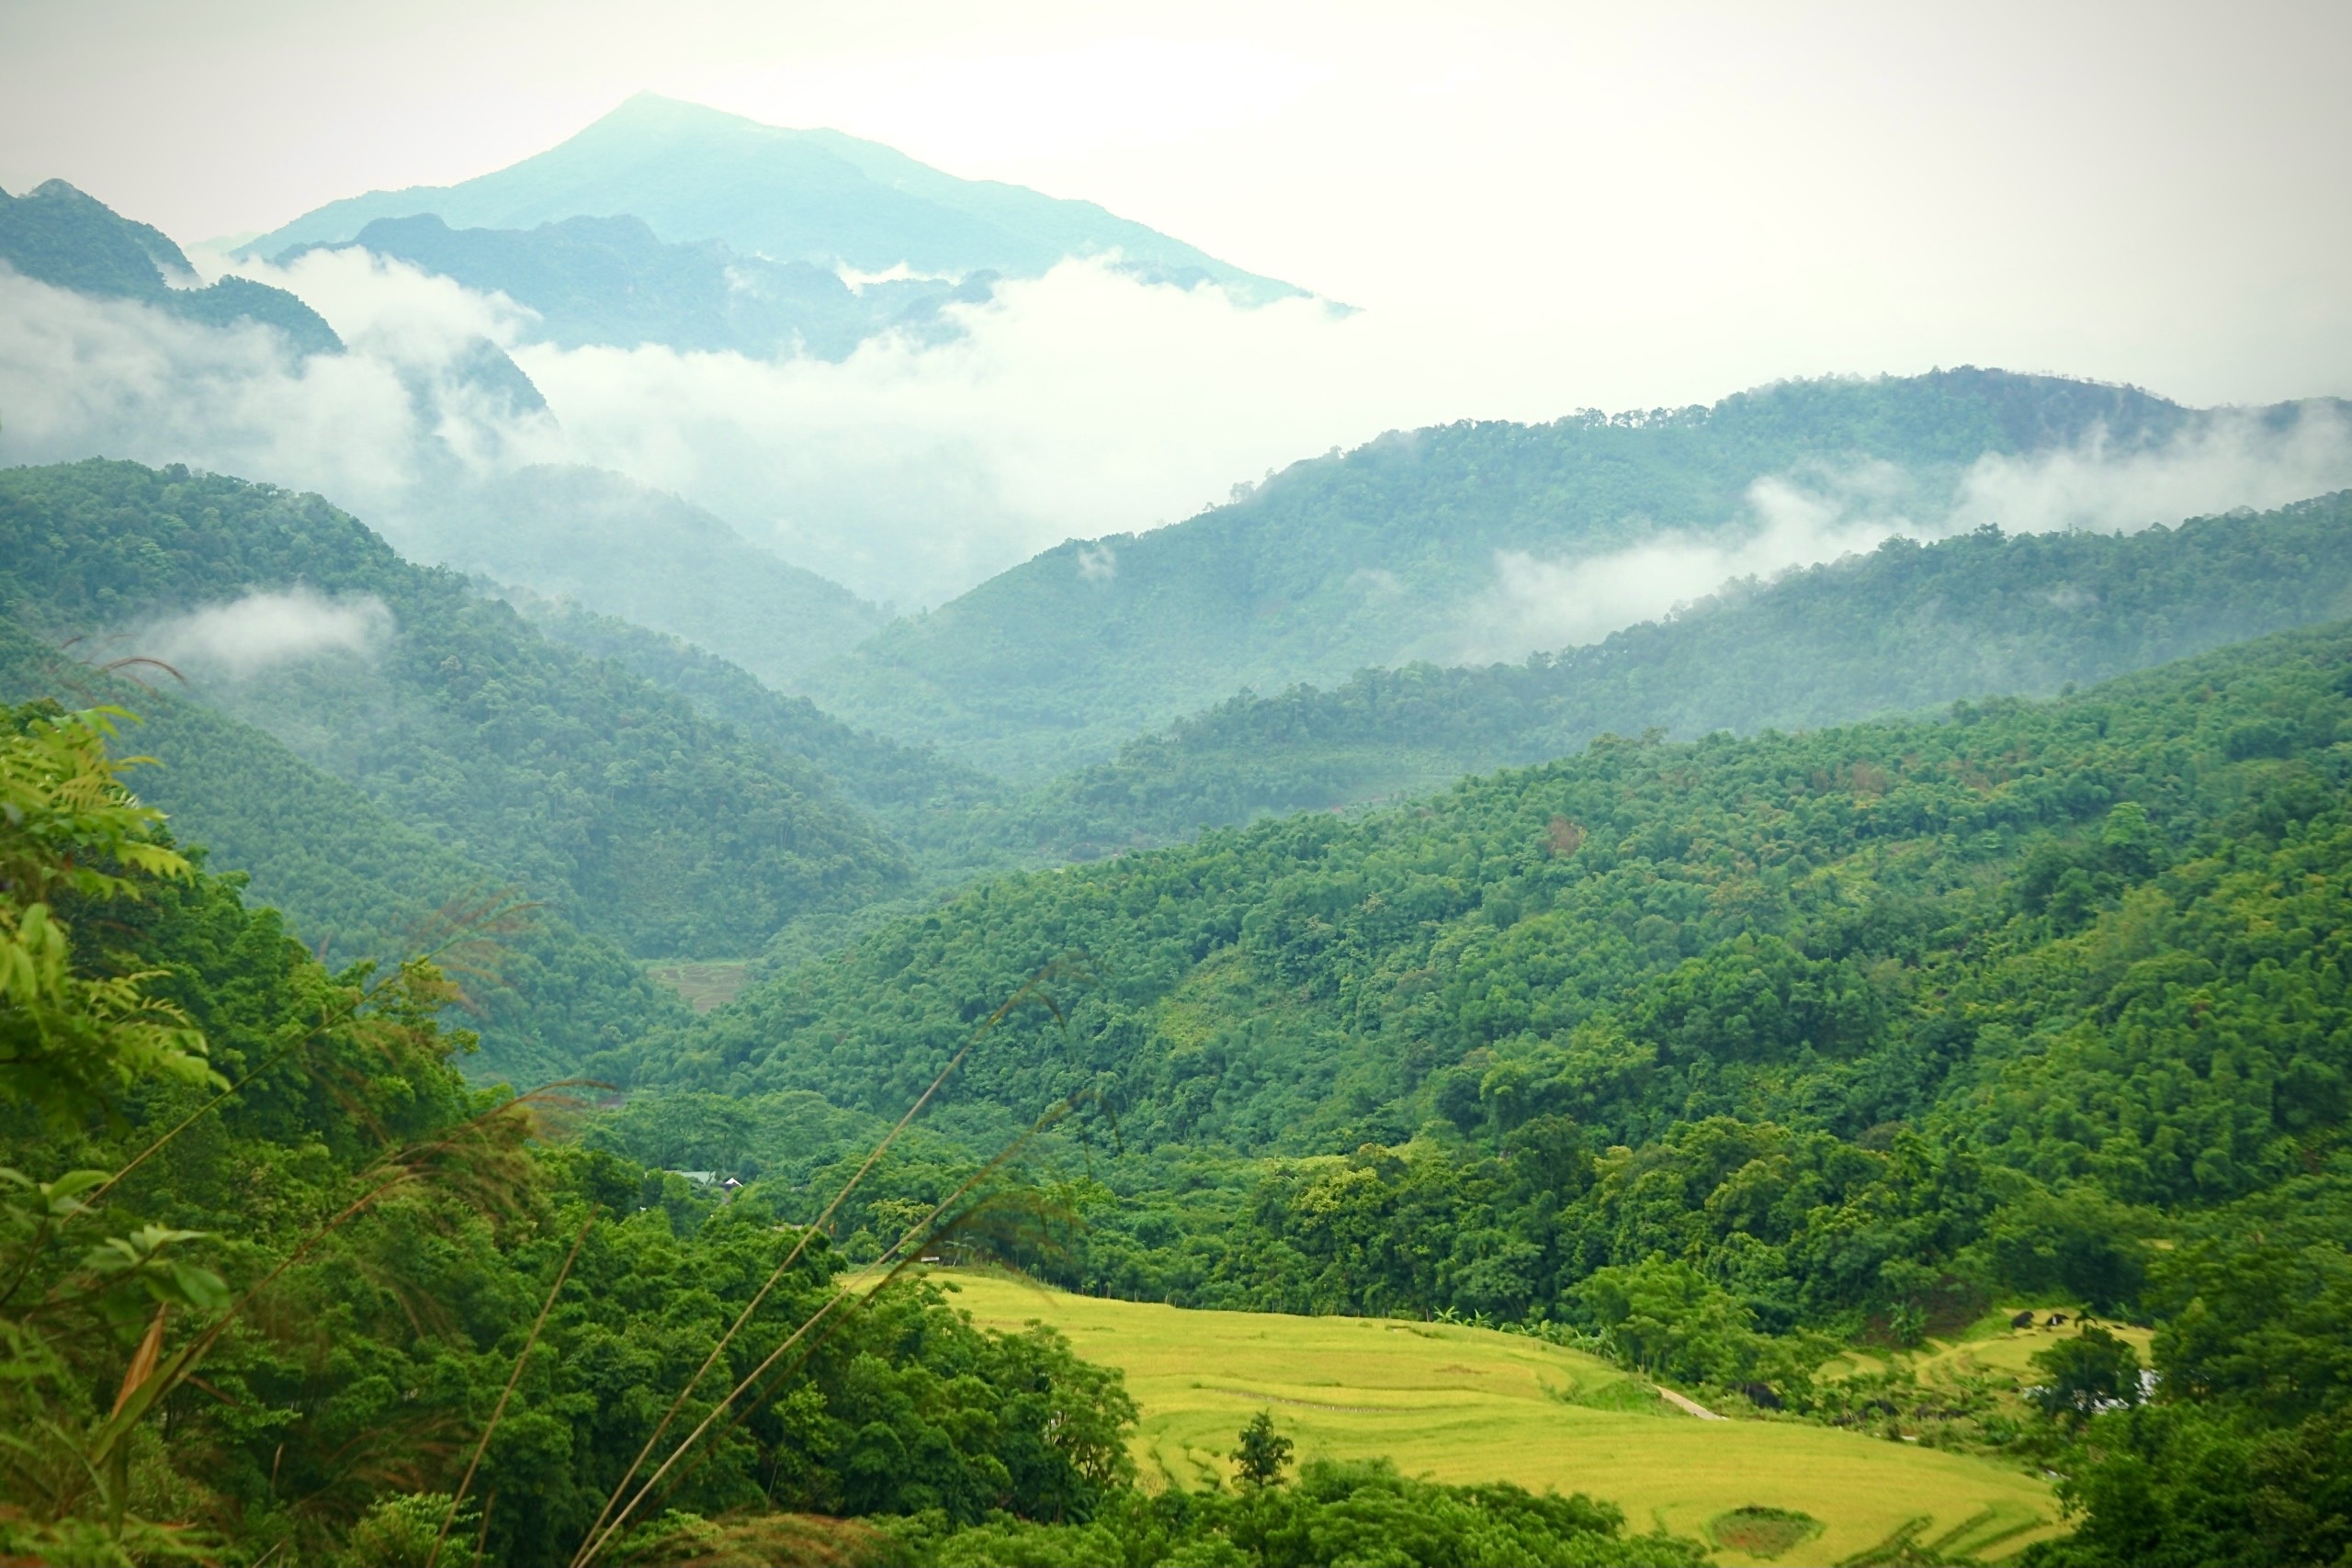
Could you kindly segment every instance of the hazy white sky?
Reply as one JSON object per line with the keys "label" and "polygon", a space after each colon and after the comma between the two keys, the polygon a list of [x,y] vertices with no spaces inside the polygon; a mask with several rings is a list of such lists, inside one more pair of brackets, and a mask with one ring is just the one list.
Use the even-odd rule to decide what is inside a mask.
{"label": "hazy white sky", "polygon": [[829,125],[883,141],[946,169],[1091,198],[1236,262],[1429,329],[1402,336],[1433,345],[1456,333],[1479,367],[1453,412],[1519,414],[1691,401],[1781,376],[1974,362],[2132,380],[2196,402],[2352,392],[2352,5],[2303,3],[1602,5],[1089,5],[605,3],[209,4],[0,0],[0,184],[14,191],[57,175],[186,240],[272,226],[322,201],[371,187],[463,179],[549,145],[642,87],[790,125]]}

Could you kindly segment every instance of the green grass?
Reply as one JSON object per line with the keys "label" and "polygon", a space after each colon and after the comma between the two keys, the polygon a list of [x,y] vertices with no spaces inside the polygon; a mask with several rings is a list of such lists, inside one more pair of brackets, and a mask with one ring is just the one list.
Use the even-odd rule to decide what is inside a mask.
{"label": "green grass", "polygon": [[[1805,1543],[1806,1561],[1837,1562],[1900,1537],[1953,1553],[1996,1540],[2004,1556],[2060,1529],[2054,1500],[2041,1480],[1985,1460],[1788,1421],[1701,1421],[1667,1409],[1602,1360],[1523,1337],[1453,1325],[1370,1319],[1209,1312],[1066,1295],[1000,1275],[956,1270],[933,1275],[980,1324],[1012,1327],[1035,1319],[1062,1331],[1084,1357],[1121,1369],[1142,1413],[1133,1450],[1147,1483],[1193,1485],[1229,1472],[1225,1454],[1251,1414],[1265,1408],[1304,1458],[1392,1457],[1406,1472],[1453,1483],[1498,1480],[1589,1495],[1619,1505],[1635,1531],[1659,1527],[1709,1540],[1715,1521],[1744,1509],[1809,1515],[1822,1529]],[[1718,1556],[1729,1565],[1771,1561],[1723,1544]]]}

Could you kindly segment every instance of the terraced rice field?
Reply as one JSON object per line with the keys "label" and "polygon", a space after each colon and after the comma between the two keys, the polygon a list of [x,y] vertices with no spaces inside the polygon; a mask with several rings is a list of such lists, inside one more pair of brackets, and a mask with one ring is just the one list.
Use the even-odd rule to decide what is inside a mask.
{"label": "terraced rice field", "polygon": [[[1142,1414],[1133,1450],[1145,1479],[1192,1485],[1225,1469],[1238,1429],[1257,1410],[1267,1409],[1304,1458],[1392,1458],[1405,1472],[1453,1483],[1501,1480],[1606,1498],[1623,1508],[1634,1531],[1659,1527],[1712,1541],[1724,1564],[1836,1562],[1903,1534],[1942,1553],[2005,1556],[2061,1529],[2049,1486],[2013,1466],[1785,1420],[1703,1420],[1678,1412],[1604,1361],[1526,1337],[1466,1327],[1367,1319],[1206,1312],[1072,1296],[999,1275],[952,1270],[933,1276],[978,1323],[1010,1328],[1039,1320],[1063,1332],[1084,1357],[1121,1369]],[[1803,1515],[1819,1524],[1774,1528],[1773,1515]],[[1741,1542],[1775,1553],[1769,1558],[1738,1550]]]}

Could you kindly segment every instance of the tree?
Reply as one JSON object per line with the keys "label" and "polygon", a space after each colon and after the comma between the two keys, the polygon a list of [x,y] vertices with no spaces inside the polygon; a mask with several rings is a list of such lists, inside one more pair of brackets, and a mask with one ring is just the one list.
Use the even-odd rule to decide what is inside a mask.
{"label": "tree", "polygon": [[1261,1411],[1240,1433],[1238,1446],[1232,1455],[1243,1485],[1261,1489],[1281,1483],[1294,1447],[1292,1440],[1276,1433],[1269,1412]]}
{"label": "tree", "polygon": [[2104,1328],[2090,1327],[2075,1337],[2063,1340],[2030,1359],[2049,1381],[2030,1392],[2030,1399],[2047,1414],[2082,1421],[2101,1411],[2134,1404],[2141,1399],[2141,1363],[2133,1348]]}
{"label": "tree", "polygon": [[119,710],[68,714],[49,704],[0,711],[0,1091],[27,1101],[60,1126],[108,1105],[110,1097],[149,1072],[197,1084],[216,1082],[202,1037],[178,1008],[148,993],[154,970],[95,977],[74,972],[71,935],[58,907],[140,897],[141,879],[187,878],[191,868],[163,839],[161,814],[139,804],[119,780],[123,765],[107,755]]}

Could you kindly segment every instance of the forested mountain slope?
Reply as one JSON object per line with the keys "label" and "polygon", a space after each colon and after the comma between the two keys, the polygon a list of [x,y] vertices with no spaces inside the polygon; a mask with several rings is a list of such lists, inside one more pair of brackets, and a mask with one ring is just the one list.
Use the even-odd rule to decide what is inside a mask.
{"label": "forested mountain slope", "polygon": [[1298,293],[1290,286],[1243,272],[1178,241],[1083,201],[1056,199],[1018,186],[957,179],[881,145],[830,130],[781,129],[648,93],[639,95],[556,148],[499,171],[450,186],[377,192],[332,203],[249,243],[247,254],[273,255],[294,244],[348,242],[371,221],[431,212],[454,228],[524,229],[581,216],[634,215],[670,243],[718,240],[744,254],[881,274],[903,265],[920,274],[960,276],[982,270],[1036,276],[1064,258],[1119,253],[1126,265],[1148,277],[1217,283],[1250,299]]}
{"label": "forested mountain slope", "polygon": [[[790,684],[809,666],[843,653],[885,622],[887,614],[840,585],[753,546],[720,519],[701,508],[611,472],[575,465],[506,466],[479,460],[518,432],[548,433],[546,403],[538,389],[497,344],[479,335],[433,369],[397,356],[390,366],[419,418],[416,440],[379,457],[408,483],[371,519],[408,557],[581,599],[609,614],[690,635],[775,682]],[[202,326],[270,325],[296,354],[342,354],[345,347],[328,323],[295,295],[235,276],[196,288],[186,255],[161,231],[123,218],[63,182],[51,181],[21,198],[0,192],[0,267],[52,288],[141,305]],[[41,314],[57,303],[22,286],[13,309]],[[89,448],[42,446],[42,457],[81,457]],[[155,389],[217,400],[219,389]],[[169,445],[151,456],[177,458],[190,454]],[[821,274],[831,290],[848,292],[836,276]]]}
{"label": "forested mountain slope", "polygon": [[[983,767],[1025,779],[1108,757],[1122,740],[1249,688],[1336,682],[1363,667],[1511,658],[1577,639],[1530,631],[1522,646],[1487,647],[1516,624],[1500,569],[1507,554],[1555,567],[1671,536],[1748,539],[1764,526],[1749,496],[1767,479],[1819,489],[1831,511],[1851,502],[1873,517],[1941,518],[1979,459],[2097,444],[2109,457],[2157,448],[2211,417],[2133,389],[1966,368],[1915,378],[1781,383],[1700,408],[1612,419],[1588,414],[1545,425],[1465,423],[1384,436],[1352,452],[1296,464],[1231,504],[1143,535],[1062,545],[922,617],[895,623],[848,657],[816,672],[805,689],[828,709],[888,735],[933,740]],[[2299,417],[2291,407],[2262,416],[2282,425]],[[1571,581],[1561,592],[1600,592]]]}
{"label": "forested mountain slope", "polygon": [[434,561],[552,598],[572,598],[602,614],[680,637],[718,654],[781,690],[797,690],[807,671],[848,651],[887,622],[887,614],[842,585],[761,549],[708,510],[608,471],[576,466],[535,465],[465,481],[408,520],[398,543],[410,558]]}
{"label": "forested mountain slope", "polygon": [[2352,615],[2352,491],[2268,513],[2205,518],[2128,536],[1970,534],[1928,545],[1893,540],[1869,556],[1800,571],[1767,585],[1738,584],[1672,617],[1616,633],[1601,643],[1510,665],[1364,671],[1330,691],[1302,687],[1265,698],[1247,694],[1123,748],[1117,760],[1042,785],[1020,808],[1034,839],[1073,857],[1177,838],[1199,827],[1425,793],[1467,774],[1564,756],[1604,731],[1634,736],[1655,728],[1680,739],[1714,732],[1817,727],[1993,694],[2048,694],[2265,633]]}
{"label": "forested mountain slope", "polygon": [[[446,987],[429,964],[384,977],[327,968],[231,884],[182,863],[107,766],[106,736],[88,719],[33,705],[0,714],[0,1558],[24,1562],[424,1563],[451,1532],[467,1557],[524,1568],[566,1564],[608,1517],[618,1545],[605,1561],[687,1562],[721,1546],[755,1562],[814,1548],[820,1561],[873,1561],[890,1517],[928,1512],[922,1541],[986,1519],[1082,1521],[1120,1505],[1134,1475],[1123,1441],[1135,1410],[1114,1374],[1081,1362],[1051,1333],[981,1331],[920,1286],[836,1295],[837,1254],[752,1193],[724,1206],[679,1178],[562,1143],[550,1102],[480,1092],[454,1070],[455,1040],[435,1022]],[[1622,1519],[1581,1504],[1574,1562],[1600,1562]],[[699,1445],[705,1416],[734,1416]]]}
{"label": "forested mountain slope", "polygon": [[78,664],[0,618],[0,704],[47,698],[72,708],[104,700],[139,716],[119,738],[122,749],[157,762],[133,774],[146,802],[163,810],[182,844],[202,846],[210,872],[243,876],[247,901],[277,908],[305,947],[336,967],[365,958],[386,965],[456,942],[444,959],[466,992],[459,1018],[481,1035],[481,1054],[460,1064],[475,1078],[505,1078],[525,1089],[575,1074],[588,1055],[618,1048],[653,1028],[684,1022],[684,1007],[606,940],[582,935],[565,917],[548,909],[517,910],[469,927],[462,923],[516,902],[513,873],[468,859],[390,814],[356,786],[314,769],[266,732],[174,694],[170,680],[148,670],[149,686]]}
{"label": "forested mountain slope", "polygon": [[[1305,815],[1095,866],[997,880],[748,996],[628,1063],[643,1082],[720,1090],[746,1107],[733,1136],[755,1141],[762,1114],[812,1115],[806,1090],[884,1114],[906,1106],[1000,1002],[1043,968],[1066,1025],[1037,1005],[979,1039],[955,1079],[968,1155],[902,1161],[880,1181],[895,1202],[952,1190],[1001,1136],[1063,1101],[1097,1134],[1035,1172],[1087,1222],[1035,1265],[1087,1288],[1149,1300],[1322,1313],[1451,1313],[1556,1325],[1646,1371],[1766,1404],[2049,1461],[2089,1513],[2081,1544],[2037,1560],[2119,1563],[2182,1538],[2224,1561],[2325,1561],[2333,1527],[2263,1491],[2348,1441],[2341,1310],[2352,1298],[2352,1169],[2341,1145],[2352,1091],[2352,624],[2339,622],[2213,652],[2041,704],[2011,699],[1802,735],[1598,740],[1579,755],[1358,818]],[[2099,1368],[2057,1359],[2048,1406],[2091,1440],[2034,1438],[1965,1385],[1822,1381],[1823,1334],[1903,1347],[2021,1299],[2154,1324],[2154,1405],[2129,1346],[2093,1340]],[[2314,1542],[2312,1557],[2248,1549],[2256,1537]],[[663,1096],[634,1110],[658,1134]]]}
{"label": "forested mountain slope", "polygon": [[97,461],[0,473],[0,610],[53,640],[88,634],[88,656],[169,655],[186,670],[194,698],[271,732],[304,759],[356,784],[391,814],[638,955],[740,955],[797,914],[856,907],[903,885],[902,855],[807,764],[700,716],[687,704],[615,666],[547,640],[505,604],[479,596],[453,573],[409,565],[356,521],[317,499],[223,478]]}
{"label": "forested mountain slope", "polygon": [[1427,801],[1354,818],[1309,814],[1092,866],[995,880],[877,934],[846,955],[759,989],[635,1064],[639,1078],[752,1089],[802,1087],[878,1111],[904,1102],[985,1012],[1044,964],[1081,953],[1094,981],[1069,987],[1069,1035],[1041,1028],[997,1039],[964,1070],[961,1094],[1026,1115],[1080,1086],[1113,1093],[1125,1139],[1303,1151],[1409,1137],[1430,1117],[1464,1112],[1447,1085],[1524,1082],[1622,1141],[1653,1137],[1683,1117],[1767,1110],[1846,1134],[1927,1115],[1971,1065],[1981,1022],[1943,1018],[1941,996],[1962,978],[1991,983],[1995,950],[2036,953],[2153,897],[2193,897],[2240,852],[2340,807],[2352,632],[2340,625],[2227,649],[2052,702],[1961,705],[1946,716],[1690,743],[1607,739],[1560,762],[1472,780]]}
{"label": "forested mountain slope", "polygon": [[297,354],[339,354],[345,345],[326,321],[293,294],[242,278],[222,278],[207,287],[195,287],[195,273],[178,246],[155,228],[121,218],[109,208],[62,180],[50,180],[20,197],[0,191],[0,263],[37,281],[90,295],[138,300],[188,321],[220,327],[245,321],[277,329]]}
{"label": "forested mountain slope", "polygon": [[894,833],[903,837],[1003,794],[996,781],[926,749],[907,746],[845,725],[805,698],[787,694],[760,682],[753,671],[688,641],[564,601],[526,599],[519,608],[549,638],[616,663],[694,704],[698,710],[820,770],[854,803],[883,817]]}

